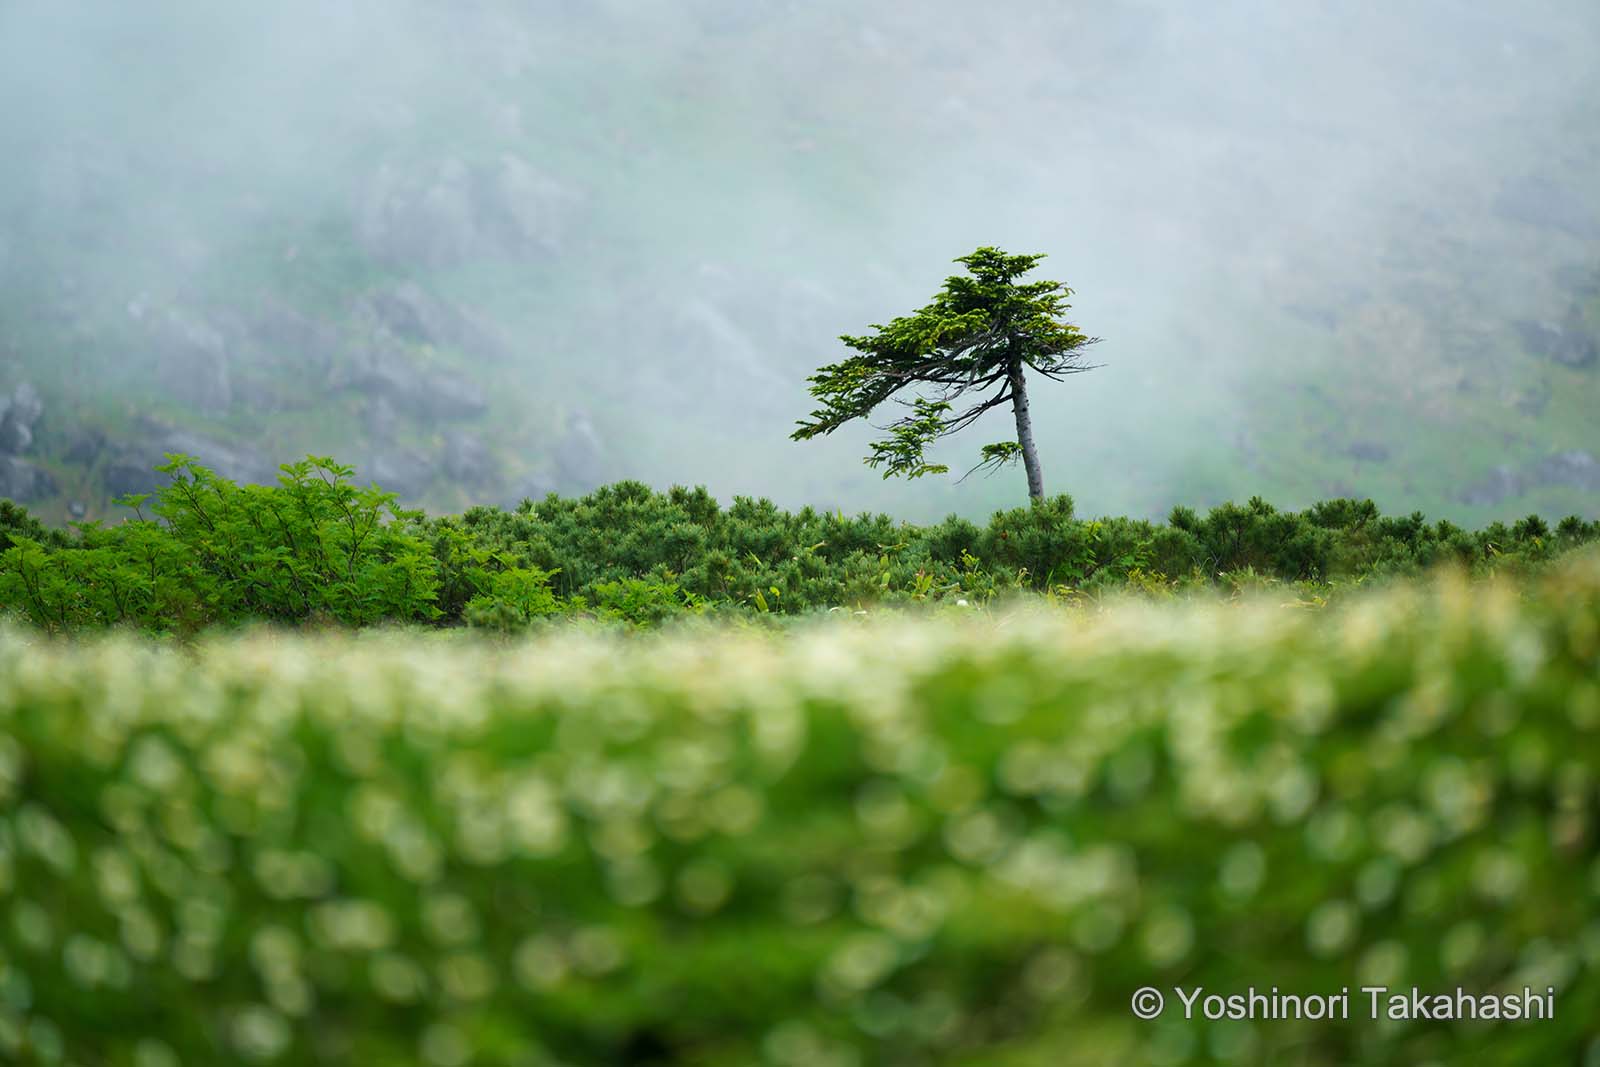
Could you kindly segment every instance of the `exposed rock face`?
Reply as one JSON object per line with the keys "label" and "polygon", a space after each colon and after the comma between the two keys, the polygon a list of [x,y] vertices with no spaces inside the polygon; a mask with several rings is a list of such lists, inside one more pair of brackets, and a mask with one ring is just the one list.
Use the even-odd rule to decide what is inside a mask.
{"label": "exposed rock face", "polygon": [[373,257],[398,266],[448,267],[486,258],[526,258],[556,250],[580,199],[518,157],[507,154],[496,163],[470,165],[459,159],[445,159],[431,168],[409,169],[385,163],[374,177],[358,210],[358,239]]}
{"label": "exposed rock face", "polygon": [[628,383],[645,402],[691,405],[708,404],[733,408],[752,423],[774,417],[789,418],[783,405],[800,381],[794,369],[812,358],[817,336],[829,336],[838,322],[857,318],[825,284],[810,280],[784,280],[745,265],[705,262],[676,281],[666,281],[639,304],[639,313],[652,322],[653,343],[662,354],[693,353],[692,362],[646,361]]}
{"label": "exposed rock face", "polygon": [[9,396],[0,395],[0,455],[19,455],[27,452],[31,447],[34,436],[33,431],[44,410],[43,402],[32,385],[22,381]]}
{"label": "exposed rock face", "polygon": [[230,370],[230,346],[222,331],[212,323],[192,313],[169,309],[165,314],[149,316],[152,343],[156,346],[156,372],[163,391],[188,406],[208,415],[224,415],[232,406],[234,397]]}
{"label": "exposed rock face", "polygon": [[1594,365],[1600,357],[1600,348],[1594,336],[1586,331],[1577,316],[1571,316],[1566,324],[1559,325],[1545,321],[1518,320],[1514,325],[1524,345],[1530,352],[1570,367],[1581,368]]}
{"label": "exposed rock face", "polygon": [[452,432],[445,435],[442,457],[442,467],[447,476],[467,486],[478,486],[490,484],[495,478],[498,469],[494,458],[481,439],[473,434],[462,432]]}
{"label": "exposed rock face", "polygon": [[356,310],[357,320],[363,323],[367,340],[328,376],[329,388],[358,392],[364,397],[362,420],[370,442],[385,449],[373,459],[376,467],[400,479],[378,482],[402,492],[413,491],[433,478],[436,466],[457,479],[483,480],[492,467],[488,451],[477,438],[461,433],[446,434],[444,451],[435,464],[414,453],[396,453],[389,449],[407,419],[430,424],[477,417],[489,406],[484,391],[463,375],[427,368],[418,364],[425,356],[411,346],[451,348],[482,358],[498,356],[504,349],[492,334],[462,310],[410,281],[367,294]]}
{"label": "exposed rock face", "polygon": [[1512,390],[1507,393],[1507,402],[1522,414],[1534,417],[1542,415],[1547,408],[1552,395],[1552,390],[1548,382],[1534,381],[1524,388]]}
{"label": "exposed rock face", "polygon": [[101,480],[107,492],[115,496],[137,493],[153,492],[162,485],[162,480],[141,453],[130,451],[118,455],[109,461],[101,476]]}
{"label": "exposed rock face", "polygon": [[1388,447],[1380,442],[1372,441],[1356,441],[1343,449],[1344,454],[1360,462],[1379,463],[1385,463],[1390,457],[1390,451]]}
{"label": "exposed rock face", "polygon": [[299,368],[316,373],[327,373],[340,346],[338,332],[327,323],[311,319],[289,306],[276,302],[269,304],[254,315],[247,328],[247,340],[260,355],[279,366]]}
{"label": "exposed rock face", "polygon": [[425,491],[435,475],[435,467],[427,457],[411,449],[385,449],[368,456],[365,461],[356,464],[355,482],[364,485],[376,483],[383,490],[400,494],[401,504]]}
{"label": "exposed rock face", "polygon": [[102,481],[108,491],[114,494],[152,492],[166,483],[166,477],[153,470],[169,453],[189,455],[219,475],[241,484],[275,484],[278,472],[275,464],[261,452],[248,445],[235,445],[203,435],[147,420],[142,428],[144,435],[141,440],[119,449],[108,461],[102,475]]}
{"label": "exposed rock face", "polygon": [[2,456],[0,460],[0,497],[27,504],[53,496],[58,490],[57,483],[48,472],[28,461],[12,456]]}
{"label": "exposed rock face", "polygon": [[159,448],[162,453],[181,453],[193,456],[206,466],[222,476],[241,483],[269,484],[276,482],[278,472],[276,463],[262,452],[249,445],[234,445],[182,429],[170,429],[159,438]]}
{"label": "exposed rock face", "polygon": [[404,348],[391,339],[377,338],[373,346],[360,352],[330,377],[330,388],[361,391],[371,397],[381,397],[399,411],[424,419],[444,420],[476,417],[487,409],[487,399],[476,385],[458,376],[428,371],[418,368]]}
{"label": "exposed rock face", "polygon": [[379,445],[387,445],[393,441],[399,428],[400,416],[386,396],[380,394],[368,398],[362,412],[362,424],[368,439],[373,443]]}
{"label": "exposed rock face", "polygon": [[1587,451],[1575,450],[1559,453],[1518,469],[1510,465],[1499,466],[1483,479],[1468,489],[1461,497],[1462,503],[1484,506],[1497,504],[1537,488],[1557,486],[1600,492],[1600,460]]}
{"label": "exposed rock face", "polygon": [[96,427],[84,427],[74,432],[69,440],[63,457],[69,462],[85,466],[92,465],[108,447],[108,440],[104,432]]}
{"label": "exposed rock face", "polygon": [[502,347],[489,331],[455,305],[431,294],[414,282],[407,281],[395,286],[379,290],[367,296],[361,310],[380,332],[385,332],[406,341],[442,347],[452,347],[483,356],[493,356],[501,353]]}
{"label": "exposed rock face", "polygon": [[134,343],[141,345],[163,394],[204,415],[221,416],[240,408],[262,413],[300,406],[295,390],[281,387],[284,381],[303,382],[306,374],[326,375],[341,345],[338,331],[331,324],[313,319],[272,298],[257,308],[221,307],[202,309],[186,306],[155,308],[143,293],[127,303],[127,315],[141,325]]}
{"label": "exposed rock face", "polygon": [[1525,487],[1523,479],[1512,465],[1499,465],[1486,476],[1465,491],[1460,498],[1462,503],[1478,506],[1491,506],[1521,494]]}
{"label": "exposed rock face", "polygon": [[377,291],[367,298],[366,306],[380,323],[402,339],[438,345],[456,331],[459,323],[451,307],[430,298],[420,286],[413,282],[405,282],[392,288]]}
{"label": "exposed rock face", "polygon": [[1563,485],[1590,490],[1600,490],[1600,460],[1587,451],[1575,450],[1556,454],[1532,466],[1528,473],[1534,485]]}
{"label": "exposed rock face", "polygon": [[578,492],[586,492],[598,486],[604,478],[605,458],[605,445],[587,413],[580,410],[574,412],[569,419],[565,433],[556,446],[553,455],[557,480],[562,489]]}

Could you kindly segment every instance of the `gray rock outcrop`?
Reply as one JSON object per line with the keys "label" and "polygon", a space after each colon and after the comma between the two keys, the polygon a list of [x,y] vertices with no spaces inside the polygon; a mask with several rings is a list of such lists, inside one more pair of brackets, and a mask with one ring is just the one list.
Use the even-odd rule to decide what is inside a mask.
{"label": "gray rock outcrop", "polygon": [[362,426],[368,440],[375,445],[388,445],[394,441],[400,426],[400,417],[394,406],[385,395],[379,394],[367,398],[361,413]]}
{"label": "gray rock outcrop", "polygon": [[494,482],[497,472],[497,464],[491,452],[477,435],[464,432],[449,432],[444,435],[441,463],[444,473],[457,482],[467,486],[482,486]]}
{"label": "gray rock outcrop", "polygon": [[292,307],[272,301],[251,316],[245,329],[245,339],[256,355],[277,366],[325,374],[332,365],[341,346],[338,331],[328,323],[310,318]]}
{"label": "gray rock outcrop", "polygon": [[332,389],[358,391],[372,398],[381,397],[400,412],[428,420],[449,420],[475,417],[487,411],[487,400],[482,390],[462,376],[419,368],[410,353],[394,339],[379,337],[373,345],[354,354],[347,363],[334,371],[327,382]]}
{"label": "gray rock outcrop", "polygon": [[1600,460],[1591,453],[1580,449],[1558,453],[1519,468],[1502,464],[1465,491],[1459,499],[1468,505],[1491,506],[1520,496],[1532,490],[1547,487],[1565,487],[1600,493]]}
{"label": "gray rock outcrop", "polygon": [[106,450],[109,444],[106,434],[96,426],[79,427],[69,435],[64,457],[68,462],[87,467],[92,465]]}
{"label": "gray rock outcrop", "polygon": [[167,453],[189,455],[220,476],[241,484],[276,484],[277,466],[261,451],[250,445],[232,443],[147,419],[140,427],[141,437],[117,448],[106,462],[101,474],[102,483],[111,494],[153,492],[168,480],[153,469],[165,462]]}
{"label": "gray rock outcrop", "polygon": [[382,261],[398,266],[447,267],[489,258],[524,258],[557,250],[581,199],[519,157],[508,155],[491,164],[470,164],[453,157],[426,168],[407,168],[385,163],[373,177],[357,210],[357,237],[367,252]]}
{"label": "gray rock outcrop", "polygon": [[29,461],[13,456],[0,456],[0,498],[5,498],[24,504],[32,503],[55,495],[58,490],[58,485],[48,471]]}
{"label": "gray rock outcrop", "polygon": [[362,485],[375,484],[383,490],[399,494],[401,505],[424,492],[435,477],[436,469],[428,457],[412,449],[399,448],[379,450],[356,464],[355,482]]}
{"label": "gray rock outcrop", "polygon": [[1360,462],[1375,463],[1384,463],[1388,461],[1391,454],[1388,446],[1380,442],[1368,440],[1361,440],[1350,443],[1342,450],[1345,455]]}
{"label": "gray rock outcrop", "polygon": [[199,314],[169,308],[164,314],[146,316],[150,326],[150,339],[155,348],[156,374],[163,392],[189,407],[208,415],[223,415],[232,407],[234,396],[232,381],[230,345],[222,330]]}
{"label": "gray rock outcrop", "polygon": [[24,381],[16,386],[9,396],[0,395],[0,455],[20,455],[28,452],[34,439],[34,428],[44,412],[44,404],[38,393],[30,383]]}
{"label": "gray rock outcrop", "polygon": [[1573,314],[1566,323],[1560,325],[1546,321],[1519,320],[1513,324],[1525,348],[1532,353],[1570,367],[1581,368],[1592,366],[1600,359],[1600,346],[1593,335],[1583,328],[1583,323]]}
{"label": "gray rock outcrop", "polygon": [[367,295],[358,311],[358,317],[365,318],[377,334],[386,333],[405,341],[440,347],[451,347],[482,357],[494,357],[503,353],[503,347],[487,328],[454,304],[428,292],[415,282],[408,281],[377,290]]}

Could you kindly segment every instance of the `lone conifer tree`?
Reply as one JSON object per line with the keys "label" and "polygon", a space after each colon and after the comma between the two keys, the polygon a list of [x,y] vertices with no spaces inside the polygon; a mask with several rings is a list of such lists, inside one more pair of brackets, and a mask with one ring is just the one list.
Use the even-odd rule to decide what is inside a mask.
{"label": "lone conifer tree", "polygon": [[[870,468],[885,467],[884,477],[947,472],[948,466],[926,462],[924,452],[932,442],[969,426],[985,412],[1010,401],[1015,419],[1017,438],[985,446],[976,469],[995,468],[1022,458],[1032,500],[1044,498],[1043,480],[1032,430],[1025,373],[1029,368],[1053,380],[1094,367],[1083,362],[1082,349],[1096,341],[1062,318],[1072,291],[1057,281],[1018,282],[1044,255],[1010,255],[988,246],[954,261],[965,265],[969,274],[949,277],[932,303],[909,316],[896,318],[887,326],[873,325],[874,336],[840,338],[859,354],[823,367],[810,379],[812,396],[823,404],[791,435],[796,441],[826,435],[893,398],[910,412],[883,428],[890,437],[873,443],[865,461]],[[957,414],[956,404],[970,394],[980,397]],[[916,394],[909,399],[894,396],[903,389]]]}

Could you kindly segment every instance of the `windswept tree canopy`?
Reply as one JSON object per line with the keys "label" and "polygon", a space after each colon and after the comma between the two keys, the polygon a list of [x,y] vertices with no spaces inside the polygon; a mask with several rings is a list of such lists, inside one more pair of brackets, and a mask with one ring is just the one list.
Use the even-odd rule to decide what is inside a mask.
{"label": "windswept tree canopy", "polygon": [[918,476],[948,471],[948,466],[928,462],[924,452],[934,441],[967,428],[988,410],[1011,402],[1017,415],[1019,439],[984,446],[978,468],[998,466],[1021,457],[1029,463],[1030,492],[1038,478],[1027,418],[1025,368],[1055,380],[1093,367],[1083,361],[1082,349],[1097,341],[1063,319],[1072,290],[1057,281],[1018,282],[1044,255],[1010,255],[990,246],[956,260],[969,272],[947,278],[941,291],[926,307],[884,325],[872,325],[873,335],[840,337],[857,354],[822,368],[809,379],[811,393],[821,404],[791,435],[797,441],[828,434],[852,420],[865,418],[890,399],[908,409],[903,416],[883,428],[889,436],[873,443],[865,463],[890,475]]}

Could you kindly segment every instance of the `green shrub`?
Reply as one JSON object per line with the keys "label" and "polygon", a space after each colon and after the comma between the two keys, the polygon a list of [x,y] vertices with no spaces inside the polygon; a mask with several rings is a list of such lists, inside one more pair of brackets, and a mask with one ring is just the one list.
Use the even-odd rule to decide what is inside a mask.
{"label": "green shrub", "polygon": [[0,499],[0,553],[8,550],[21,538],[52,547],[61,547],[66,544],[66,535],[61,531],[47,528],[28,512],[26,508],[7,499]]}
{"label": "green shrub", "polygon": [[[0,602],[42,628],[65,631],[126,623],[161,630],[254,620],[290,623],[326,618],[353,626],[385,621],[418,621],[436,618],[437,567],[410,526],[421,516],[398,509],[395,494],[349,484],[352,469],[320,456],[283,466],[279,486],[237,486],[187,457],[175,456],[158,468],[169,480],[152,498],[144,493],[125,500],[139,518],[110,528],[84,523],[78,544],[49,543],[18,535],[0,558]],[[147,501],[154,517],[143,517]]]}
{"label": "green shrub", "polygon": [[[1600,525],[1570,516],[1553,530],[1537,516],[1472,532],[1421,515],[1381,516],[1370,500],[1323,501],[1300,513],[1279,511],[1260,499],[1215,507],[1203,516],[1188,507],[1174,508],[1165,524],[1118,517],[1078,519],[1068,495],[997,513],[983,526],[955,516],[923,528],[882,515],[783,510],[767,499],[738,498],[725,509],[703,488],[653,491],[639,482],[621,482],[578,498],[549,497],[508,511],[484,507],[433,519],[396,507],[392,494],[348,485],[349,470],[324,457],[288,466],[277,487],[236,486],[182,457],[162,468],[172,481],[157,496],[149,520],[136,497],[137,519],[116,525],[79,524],[77,538],[41,526],[22,509],[0,502],[0,610],[47,629],[73,631],[117,624],[190,633],[209,624],[327,620],[356,626],[379,621],[521,629],[534,619],[581,612],[645,626],[704,610],[801,617],[835,608],[992,597],[1027,590],[1094,600],[1133,587],[1149,592],[1152,574],[1172,579],[1168,592],[1233,594],[1243,586],[1295,585],[1294,599],[1315,604],[1354,582],[1412,576],[1439,565],[1462,566],[1474,574],[1523,573],[1600,538]],[[494,588],[510,570],[548,576],[549,588],[507,599]]]}
{"label": "green shrub", "polygon": [[509,567],[495,571],[479,571],[475,584],[486,591],[473,597],[465,606],[464,617],[469,626],[507,631],[523,628],[535,621],[558,614],[564,608],[550,589],[550,581],[554,573],[531,567]]}
{"label": "green shrub", "polygon": [[1093,550],[1080,524],[1074,521],[1074,503],[1069,495],[1060,494],[1029,506],[998,512],[994,515],[979,541],[980,553],[992,566],[1025,573],[1045,587],[1053,580],[1070,582],[1087,571],[1093,564]]}
{"label": "green shrub", "polygon": [[658,624],[670,618],[686,614],[702,614],[706,608],[706,599],[681,589],[670,575],[662,576],[657,575],[646,578],[628,578],[615,581],[597,583],[594,587],[594,609],[601,618],[616,620],[639,626]]}

